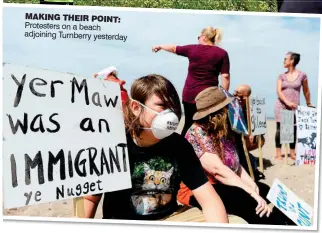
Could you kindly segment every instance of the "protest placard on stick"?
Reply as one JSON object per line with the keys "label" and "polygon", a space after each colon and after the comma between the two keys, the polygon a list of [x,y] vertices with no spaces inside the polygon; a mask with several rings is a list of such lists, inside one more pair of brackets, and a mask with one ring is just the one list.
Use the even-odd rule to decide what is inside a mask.
{"label": "protest placard on stick", "polygon": [[317,109],[303,106],[299,106],[296,112],[297,126],[297,136],[296,159],[296,165],[300,165],[307,164],[315,165],[316,157],[316,152],[317,130]]}
{"label": "protest placard on stick", "polygon": [[286,144],[295,142],[294,141],[294,112],[289,110],[283,110],[282,108],[281,113],[280,134],[280,140],[281,144]]}
{"label": "protest placard on stick", "polygon": [[259,136],[258,144],[259,156],[259,164],[260,170],[262,173],[264,169],[263,166],[262,148],[261,135],[262,135],[266,134],[267,130],[265,103],[266,101],[264,97],[260,97],[256,96],[254,97],[250,96],[248,102],[249,100],[249,105],[248,103],[249,108],[247,111],[249,114],[248,118],[250,119],[250,132],[252,136]]}
{"label": "protest placard on stick", "polygon": [[265,98],[256,96],[254,97],[250,96],[249,100],[250,114],[250,120],[251,126],[250,124],[251,130],[251,135],[255,136],[258,135],[262,135],[266,134],[267,130],[266,115],[265,107],[266,107],[265,101],[266,102]]}
{"label": "protest placard on stick", "polygon": [[294,141],[294,112],[289,110],[286,110],[282,109],[281,112],[280,132],[280,140],[281,144],[284,144],[285,157],[284,158],[284,162],[287,166],[288,155],[289,149],[289,143],[293,143]]}
{"label": "protest placard on stick", "polygon": [[249,133],[247,122],[243,113],[243,111],[242,107],[237,99],[231,94],[223,88],[221,86],[221,89],[225,94],[227,97],[234,98],[234,100],[229,104],[228,105],[228,116],[230,124],[232,130],[240,134],[241,134],[243,147],[244,149],[246,160],[249,170],[251,178],[254,180],[254,175],[253,170],[251,164],[249,155],[245,140],[245,135],[246,137]]}
{"label": "protest placard on stick", "polygon": [[6,209],[10,208],[75,198],[89,195],[131,188],[131,182],[127,146],[120,95],[120,89],[118,84],[110,82],[103,86],[99,80],[85,78],[71,74],[5,64],[3,68],[4,85],[3,102],[4,106],[3,110],[3,135],[4,139],[3,148],[3,159],[4,183],[4,205]]}
{"label": "protest placard on stick", "polygon": [[247,123],[244,116],[242,107],[237,99],[231,94],[223,88],[221,88],[227,97],[233,98],[233,101],[229,104],[228,105],[228,114],[229,120],[232,130],[240,134],[248,136],[248,130]]}

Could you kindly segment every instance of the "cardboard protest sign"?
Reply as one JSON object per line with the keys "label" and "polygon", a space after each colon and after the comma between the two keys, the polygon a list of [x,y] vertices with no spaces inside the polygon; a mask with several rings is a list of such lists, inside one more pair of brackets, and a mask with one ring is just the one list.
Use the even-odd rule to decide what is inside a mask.
{"label": "cardboard protest sign", "polygon": [[297,126],[297,135],[296,158],[296,165],[309,164],[315,164],[316,159],[317,127],[317,109],[303,106],[299,106],[296,112]]}
{"label": "cardboard protest sign", "polygon": [[281,144],[286,144],[295,142],[294,141],[294,113],[293,111],[285,110],[281,110],[281,114],[280,133],[280,138]]}
{"label": "cardboard protest sign", "polygon": [[266,115],[265,106],[265,102],[266,102],[264,97],[257,97],[259,96],[254,97],[250,96],[249,101],[250,108],[251,128],[251,134],[255,136],[256,135],[261,135],[266,134],[267,130]]}
{"label": "cardboard protest sign", "polygon": [[89,79],[69,74],[5,64],[3,68],[3,82],[4,86],[3,99],[3,157],[4,193],[4,208],[11,208],[66,199],[70,199],[87,195],[126,189],[131,187],[127,146],[120,95],[120,89],[118,84],[110,82],[103,85],[99,79]]}
{"label": "cardboard protest sign", "polygon": [[295,223],[299,226],[313,226],[313,209],[309,205],[299,198],[289,189],[277,179],[275,179],[271,187],[267,196],[267,199],[271,201],[274,205],[277,208],[281,211]]}
{"label": "cardboard protest sign", "polygon": [[229,119],[231,126],[232,130],[240,134],[247,135],[248,135],[248,132],[247,123],[244,116],[242,108],[238,101],[238,99],[234,98],[234,96],[221,87],[221,88],[227,97],[231,97],[235,99],[228,105],[228,113]]}

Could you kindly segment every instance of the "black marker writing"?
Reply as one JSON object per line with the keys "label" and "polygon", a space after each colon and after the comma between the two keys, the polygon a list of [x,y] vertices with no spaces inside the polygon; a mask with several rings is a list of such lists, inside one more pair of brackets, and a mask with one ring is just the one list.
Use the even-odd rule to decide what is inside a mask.
{"label": "black marker writing", "polygon": [[[19,103],[20,103],[23,91],[26,78],[26,74],[23,75],[21,82],[18,81],[16,77],[12,74],[11,76],[14,81],[17,85],[18,86],[14,102],[14,107],[18,107]],[[29,88],[32,94],[38,97],[45,97],[46,95],[45,93],[41,93],[38,91],[36,91],[35,86],[46,86],[47,84],[47,82],[43,79],[39,78],[35,78],[31,80],[29,84]],[[54,98],[55,96],[55,84],[63,84],[63,82],[59,80],[53,80],[55,81],[51,81],[50,90],[51,97]]]}
{"label": "black marker writing", "polygon": [[11,75],[12,78],[18,86],[14,103],[14,107],[17,107],[18,106],[20,102],[23,89],[23,87],[25,83],[26,78],[26,74],[24,75],[23,76],[21,82],[18,81],[14,75]]}
{"label": "black marker writing", "polygon": [[75,188],[74,187],[65,189],[65,185],[61,185],[61,186],[56,188],[56,199],[58,200],[61,198],[65,198],[65,196],[70,197],[76,196],[76,197],[81,195],[82,194],[88,194],[90,191],[93,192],[96,190],[102,191],[104,189],[99,185],[103,182],[99,180],[95,182],[85,182],[82,186],[81,184],[77,184]]}
{"label": "black marker writing", "polygon": [[[31,123],[30,128],[33,132],[38,132],[40,130],[43,134],[45,131],[43,124],[42,118],[42,114],[39,114],[35,116]],[[35,126],[35,125],[37,121],[38,118],[39,120],[38,127]]]}
{"label": "black marker writing", "polygon": [[[94,174],[101,177],[106,171],[108,175],[111,173],[127,171],[127,155],[126,144],[120,143],[113,148],[103,149],[105,148],[96,149],[98,148],[90,147],[85,149],[81,149],[75,153],[75,157],[73,158],[72,151],[65,151],[62,149],[54,153],[50,151],[46,153],[38,151],[33,159],[27,154],[24,155],[25,161],[24,172],[26,185],[30,185],[32,183],[31,174],[31,169],[35,169],[37,171],[38,181],[39,184],[45,184],[45,174],[48,178],[48,181],[63,180],[67,179],[66,171],[68,170],[68,174],[70,178],[77,176],[80,177],[86,177],[89,172],[90,175]],[[18,177],[19,167],[16,163],[15,156],[13,153],[10,157],[11,164],[12,182],[13,186],[17,187],[18,183],[16,179]],[[48,156],[48,164],[46,164],[46,175],[45,173],[43,161],[43,156]],[[59,177],[54,177],[54,167],[59,165]],[[121,166],[121,162],[123,162],[123,166]]]}
{"label": "black marker writing", "polygon": [[88,90],[88,88],[87,83],[85,79],[81,82],[81,85],[79,85],[76,78],[73,78],[72,83],[72,95],[71,102],[74,103],[75,101],[75,86],[80,94],[80,92],[81,92],[84,87],[85,95],[85,99],[86,105],[89,105]]}
{"label": "black marker writing", "polygon": [[23,123],[18,119],[16,123],[17,124],[14,124],[12,118],[10,114],[7,114],[7,115],[9,119],[10,126],[13,134],[16,134],[18,130],[19,126],[20,127],[24,135],[25,133],[26,135],[28,128],[28,114],[26,113],[24,113],[24,118]]}
{"label": "black marker writing", "polygon": [[59,167],[60,174],[60,178],[61,180],[65,180],[66,179],[65,168],[65,160],[64,151],[61,149],[58,153],[56,157],[51,153],[53,152],[49,152],[48,169],[48,181],[53,181],[53,166],[60,162],[60,169]]}
{"label": "black marker writing", "polygon": [[[87,131],[95,132],[95,129],[94,131],[92,120],[89,118],[84,118],[80,123],[80,127],[82,130],[86,132]],[[87,126],[86,124],[87,122]]]}
{"label": "black marker writing", "polygon": [[113,164],[115,164],[118,171],[118,172],[122,172],[121,171],[119,160],[117,149],[117,146],[116,149],[116,157],[114,154],[112,150],[110,149],[112,148],[109,148],[110,162],[111,168],[111,172],[114,173],[114,168]]}
{"label": "black marker writing", "polygon": [[[33,119],[30,124],[30,130],[33,132],[39,132],[43,133],[47,130],[50,133],[55,133],[59,131],[60,129],[60,125],[57,121],[53,119],[53,117],[58,115],[58,113],[54,113],[49,117],[49,121],[57,127],[53,129],[47,127],[45,131],[45,129],[42,118],[42,114],[37,114]],[[10,126],[13,134],[16,134],[19,128],[21,128],[21,130],[25,135],[27,133],[28,129],[28,114],[24,112],[24,116],[23,123],[18,118],[15,124],[10,114],[7,114],[9,121]]]}
{"label": "black marker writing", "polygon": [[54,98],[55,96],[55,89],[54,85],[57,84],[62,84],[64,83],[60,80],[54,80],[56,81],[52,81],[51,84],[51,97]]}
{"label": "black marker writing", "polygon": [[39,184],[44,184],[45,180],[44,179],[43,162],[42,158],[41,153],[42,152],[38,151],[34,159],[32,160],[27,153],[26,155],[25,153],[25,181],[26,185],[30,185],[31,184],[30,171],[31,169],[38,168],[38,180]]}
{"label": "black marker writing", "polygon": [[99,176],[100,176],[100,173],[95,163],[95,159],[97,155],[97,149],[93,147],[91,147],[87,149],[89,152],[89,163],[90,171],[90,175],[94,175],[93,174],[95,170],[96,175]]}
{"label": "black marker writing", "polygon": [[17,187],[18,185],[17,176],[16,161],[14,156],[13,153],[10,157],[11,164],[11,168],[12,182],[12,187]]}
{"label": "black marker writing", "polygon": [[[26,196],[26,201],[25,205],[28,205],[31,199],[32,195],[32,191],[28,193],[26,193],[28,192],[24,193],[25,198]],[[41,193],[42,192],[38,191],[35,193],[34,200],[37,202],[41,201],[40,195],[41,197]]]}
{"label": "black marker writing", "polygon": [[100,99],[100,96],[98,92],[95,92],[92,96],[92,101],[94,105],[102,107]]}
{"label": "black marker writing", "polygon": [[[86,170],[85,166],[86,160],[84,159],[80,161],[82,162],[79,162],[80,158],[82,152],[86,150],[85,149],[81,149],[77,154],[75,159],[75,163],[74,164],[76,173],[81,177],[85,177],[87,173],[86,174]],[[80,165],[82,165],[82,170],[81,172]]]}
{"label": "black marker writing", "polygon": [[105,102],[107,107],[109,107],[110,104],[112,104],[112,105],[115,109],[116,103],[117,105],[118,96],[115,97],[114,102],[113,101],[110,97],[109,100],[107,100],[105,94],[104,96]]}
{"label": "black marker writing", "polygon": [[[91,118],[84,118],[80,123],[80,129],[86,132],[88,131],[95,132],[95,130],[93,126],[93,123]],[[104,121],[106,131],[109,132],[110,132],[110,130],[108,122],[104,119],[99,119],[98,125],[100,134],[102,131],[102,124]]]}
{"label": "black marker writing", "polygon": [[45,97],[46,95],[47,94],[40,93],[35,90],[34,86],[34,82],[38,80],[42,82],[40,83],[36,83],[37,86],[42,86],[47,85],[47,82],[43,79],[39,78],[35,78],[31,80],[29,84],[30,89],[33,94],[38,97]]}

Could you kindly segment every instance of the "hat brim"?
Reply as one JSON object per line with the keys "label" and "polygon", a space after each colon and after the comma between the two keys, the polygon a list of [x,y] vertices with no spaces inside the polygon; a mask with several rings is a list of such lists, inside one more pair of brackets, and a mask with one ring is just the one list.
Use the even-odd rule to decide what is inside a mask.
{"label": "hat brim", "polygon": [[193,116],[193,120],[199,120],[214,112],[215,112],[221,109],[230,103],[234,100],[234,98],[228,97],[227,98],[227,99],[221,103],[215,106],[205,110],[196,112]]}

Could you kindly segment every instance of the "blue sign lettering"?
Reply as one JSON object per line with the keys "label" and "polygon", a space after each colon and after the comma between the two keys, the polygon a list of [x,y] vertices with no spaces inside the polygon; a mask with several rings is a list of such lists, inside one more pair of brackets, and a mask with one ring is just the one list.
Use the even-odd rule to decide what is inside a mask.
{"label": "blue sign lettering", "polygon": [[303,225],[307,226],[311,226],[312,223],[311,222],[310,216],[308,216],[309,214],[309,212],[308,212],[303,208],[299,202],[296,204],[298,205],[298,209],[299,213],[297,221],[301,226]]}
{"label": "blue sign lettering", "polygon": [[287,207],[286,203],[287,199],[287,193],[286,193],[281,185],[276,186],[280,188],[277,198],[276,203],[278,208],[282,208],[285,211],[287,211]]}
{"label": "blue sign lettering", "polygon": [[295,206],[291,203],[288,204],[291,206],[288,207],[289,211],[294,212],[292,213],[296,213],[295,208]]}

